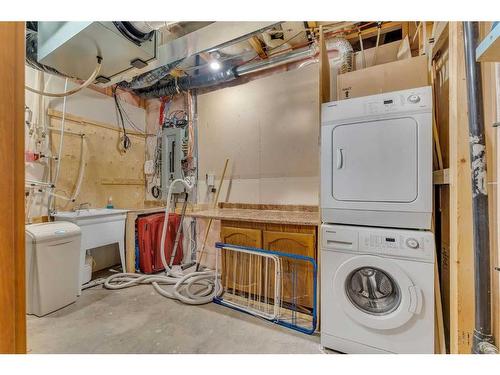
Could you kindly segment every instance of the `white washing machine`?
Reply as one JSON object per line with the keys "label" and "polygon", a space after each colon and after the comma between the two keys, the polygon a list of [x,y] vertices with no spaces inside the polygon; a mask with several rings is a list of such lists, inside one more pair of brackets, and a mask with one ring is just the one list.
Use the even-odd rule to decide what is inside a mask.
{"label": "white washing machine", "polygon": [[322,222],[332,223],[404,228],[430,229],[432,209],[432,92],[430,86],[327,103],[322,105],[321,148],[321,194]]}
{"label": "white washing machine", "polygon": [[321,260],[321,346],[345,353],[434,353],[434,269],[435,253],[433,233],[426,231],[376,228],[322,224]]}

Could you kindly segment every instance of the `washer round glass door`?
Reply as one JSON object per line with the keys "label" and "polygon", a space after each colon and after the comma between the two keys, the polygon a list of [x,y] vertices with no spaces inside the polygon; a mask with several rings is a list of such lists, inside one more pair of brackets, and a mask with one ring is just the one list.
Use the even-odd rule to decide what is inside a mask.
{"label": "washer round glass door", "polygon": [[416,313],[420,311],[422,300],[420,291],[401,268],[392,260],[375,256],[358,256],[350,259],[340,265],[333,280],[335,297],[341,302],[344,311],[350,318],[367,327],[378,329],[389,329],[396,328],[406,323]]}
{"label": "washer round glass door", "polygon": [[360,310],[369,314],[378,315],[388,314],[397,309],[401,301],[401,291],[398,285],[389,274],[377,268],[365,266],[352,271],[348,277],[345,284],[345,291],[350,301]]}

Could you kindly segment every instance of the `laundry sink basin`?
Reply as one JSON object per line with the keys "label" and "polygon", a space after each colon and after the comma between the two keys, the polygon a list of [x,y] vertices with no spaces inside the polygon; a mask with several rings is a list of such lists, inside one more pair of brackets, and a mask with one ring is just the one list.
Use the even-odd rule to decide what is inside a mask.
{"label": "laundry sink basin", "polygon": [[92,208],[88,209],[81,209],[73,211],[63,211],[55,213],[56,220],[60,220],[57,218],[63,218],[68,221],[79,220],[99,217],[106,216],[117,216],[126,214],[127,210],[118,209],[98,208]]}
{"label": "laundry sink basin", "polygon": [[[67,221],[77,224],[81,229],[80,274],[80,286],[83,282],[83,275],[85,263],[85,256],[87,250],[96,248],[101,246],[118,243],[121,263],[123,271],[125,271],[125,249],[124,245],[125,229],[125,223],[127,210],[117,209],[95,208],[93,209],[82,209],[74,211],[66,211],[58,212],[54,215],[55,221]],[[81,294],[81,288],[78,293]]]}

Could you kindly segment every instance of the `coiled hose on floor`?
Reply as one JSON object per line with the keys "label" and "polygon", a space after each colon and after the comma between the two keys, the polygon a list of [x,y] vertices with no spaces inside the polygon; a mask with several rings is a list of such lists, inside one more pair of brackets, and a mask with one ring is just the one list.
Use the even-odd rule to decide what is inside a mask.
{"label": "coiled hose on floor", "polygon": [[[212,302],[213,298],[222,291],[219,280],[215,272],[211,270],[203,271],[196,271],[185,274],[179,273],[175,273],[169,266],[165,257],[164,246],[168,224],[172,190],[175,184],[182,183],[189,190],[193,189],[193,184],[189,180],[177,179],[170,184],[167,196],[167,204],[165,210],[165,217],[162,229],[161,250],[161,257],[162,263],[165,269],[165,274],[150,275],[146,275],[131,273],[121,273],[113,275],[107,278],[103,284],[106,289],[115,290],[122,289],[138,285],[151,284],[158,293],[165,297],[178,300],[186,304],[195,305],[205,304]],[[161,286],[174,286],[169,290],[165,289]]]}

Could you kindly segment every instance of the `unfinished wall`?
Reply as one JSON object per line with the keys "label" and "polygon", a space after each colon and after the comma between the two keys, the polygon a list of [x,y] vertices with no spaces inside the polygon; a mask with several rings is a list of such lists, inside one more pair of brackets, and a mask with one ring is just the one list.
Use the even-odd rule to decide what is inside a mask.
{"label": "unfinished wall", "polygon": [[[84,147],[86,148],[85,171],[80,195],[75,203],[68,204],[61,200],[56,200],[57,209],[68,210],[83,202],[89,202],[92,207],[102,207],[106,205],[108,197],[112,195],[115,207],[126,208],[144,207],[145,190],[142,170],[144,161],[145,145],[144,137],[131,134],[132,148],[126,155],[120,154],[116,146],[119,138],[117,116],[113,98],[88,88],[66,98],[66,122],[65,129],[78,133],[82,132],[86,134]],[[79,168],[82,143],[81,137],[67,133],[64,138],[63,156],[57,192],[68,196],[73,192]],[[41,100],[40,96],[26,91],[25,102],[33,112],[33,122],[43,127],[60,127],[60,115],[47,115],[48,109],[62,111],[63,98],[45,98]],[[59,139],[59,132],[46,130],[46,136],[37,148],[34,137],[30,135],[26,127],[26,136],[25,149],[54,155],[58,155]],[[96,262],[95,271],[119,263],[119,255],[116,246],[108,246],[93,252]],[[38,162],[26,162],[26,178],[49,181],[50,160],[41,158]],[[39,193],[28,200],[26,211],[30,219],[47,215],[47,194]],[[130,99],[125,96],[122,104],[128,116],[140,130],[145,130],[146,114],[144,109],[128,103]],[[64,92],[64,79],[45,73],[45,90],[49,92]],[[34,88],[38,88],[38,79],[41,73],[26,66],[25,72],[26,84]],[[70,82],[67,87],[71,88],[76,85]],[[131,125],[125,124],[127,129],[132,130]]]}
{"label": "unfinished wall", "polygon": [[[66,112],[74,116],[80,117],[91,122],[102,123],[114,128],[118,128],[117,116],[113,98],[90,89],[85,89],[80,92],[66,98]],[[50,98],[46,97],[41,100],[39,95],[26,91],[26,104],[33,112],[33,122],[42,126],[61,126],[48,118],[47,110],[50,108],[62,112],[63,98]],[[49,173],[49,161],[41,158],[38,162],[26,162],[26,177],[31,179],[48,181]],[[146,113],[144,109],[122,101],[126,113],[139,129],[145,130]],[[45,90],[49,92],[64,92],[64,79],[45,73]],[[41,194],[34,202],[29,212],[32,217],[47,215],[46,203],[47,199],[46,194]],[[38,79],[41,73],[33,69],[26,67],[25,71],[26,77],[26,84],[31,87],[38,88]],[[35,138],[26,132],[25,150],[36,150]],[[49,133],[47,129],[47,135],[37,150],[46,153],[50,150]],[[99,152],[105,152],[108,156],[114,153],[119,157],[116,147],[106,147]],[[76,85],[70,82],[67,87],[71,88]],[[131,129],[130,125],[126,124],[126,128]],[[99,200],[91,203],[100,204]],[[86,182],[89,179],[87,175]],[[57,154],[56,150],[52,150]]]}
{"label": "unfinished wall", "polygon": [[220,196],[220,201],[254,203],[299,204],[318,204],[319,169],[318,144],[319,119],[318,106],[318,65],[314,64],[303,68],[276,74],[238,86],[222,89],[198,96],[198,152],[199,173],[198,196],[199,204],[213,200],[212,193],[208,192],[205,178],[207,174],[215,174],[216,186],[226,158],[231,159],[227,179]]}

